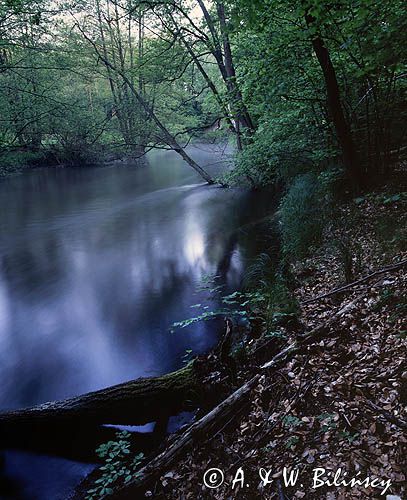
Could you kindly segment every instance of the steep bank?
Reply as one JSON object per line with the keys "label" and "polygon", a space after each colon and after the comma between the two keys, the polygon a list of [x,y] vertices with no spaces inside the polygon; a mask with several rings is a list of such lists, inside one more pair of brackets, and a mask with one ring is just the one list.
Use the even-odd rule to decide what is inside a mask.
{"label": "steep bank", "polygon": [[[296,265],[293,270],[297,281],[295,294],[301,305],[300,321],[305,332],[325,324],[316,339],[304,347],[291,359],[272,370],[266,370],[253,394],[250,409],[235,425],[202,446],[197,447],[169,474],[164,475],[160,486],[163,498],[228,498],[232,493],[232,482],[239,467],[243,468],[249,488],[236,481],[233,496],[239,489],[239,498],[378,498],[387,481],[391,483],[386,492],[404,496],[407,419],[405,413],[407,386],[407,368],[405,362],[405,327],[402,322],[406,312],[405,286],[407,279],[406,265],[387,273],[371,274],[387,265],[406,259],[405,236],[405,194],[381,192],[361,197],[341,207],[343,224],[340,230],[327,229],[323,246],[313,258]],[[382,487],[362,486],[329,486],[325,484],[313,489],[313,471],[317,466],[326,469],[324,476],[341,468],[351,478],[358,474],[359,478],[380,478]],[[212,491],[203,485],[203,473],[213,466],[225,471],[225,484]],[[369,278],[338,293],[306,303],[310,299],[329,292],[344,282],[344,273],[351,266],[354,280],[373,274]],[[282,475],[283,467],[298,468],[301,478],[295,487],[285,487]],[[333,254],[331,242],[338,237],[347,242],[351,263],[345,261],[346,251]],[[263,486],[258,472],[260,468],[271,470],[270,484]],[[298,334],[280,328],[280,333],[292,340],[298,340]]]}
{"label": "steep bank", "polygon": [[[162,466],[161,477],[146,493],[146,497],[171,499],[190,498],[228,498],[232,496],[246,499],[267,498],[322,498],[326,499],[379,498],[381,494],[405,496],[406,418],[407,369],[405,362],[405,328],[403,324],[406,308],[404,291],[407,279],[405,237],[405,194],[392,190],[368,194],[344,204],[339,211],[342,222],[340,228],[327,227],[322,247],[309,259],[295,265],[292,269],[296,283],[294,293],[300,304],[298,323],[279,327],[275,332],[264,332],[260,339],[248,341],[247,350],[252,353],[241,366],[237,379],[240,386],[257,374],[261,376],[252,390],[250,404],[242,406],[236,417],[212,435],[203,436],[188,448],[175,466]],[[204,472],[212,467],[224,471],[224,484],[212,489],[203,484]],[[283,467],[299,471],[300,480],[293,486],[285,485]],[[297,349],[276,361],[275,354],[294,343]],[[263,368],[261,359],[275,359],[270,368]],[[320,468],[319,482],[314,479],[315,468]],[[357,478],[362,484],[349,485],[351,478]],[[344,243],[333,246],[333,240]],[[331,483],[337,471],[336,484]],[[131,496],[132,490],[130,486],[126,491]]]}

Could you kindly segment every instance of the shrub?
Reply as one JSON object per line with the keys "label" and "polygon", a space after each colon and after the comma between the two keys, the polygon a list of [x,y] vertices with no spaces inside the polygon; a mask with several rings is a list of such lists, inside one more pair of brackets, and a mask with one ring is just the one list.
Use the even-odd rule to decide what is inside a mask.
{"label": "shrub", "polygon": [[280,204],[279,211],[281,229],[283,258],[289,260],[297,260],[306,257],[312,247],[318,244],[321,238],[325,220],[330,204],[330,195],[329,184],[319,176],[308,173],[296,177]]}
{"label": "shrub", "polygon": [[99,457],[104,460],[103,466],[99,468],[100,478],[96,479],[92,488],[87,491],[86,500],[97,500],[97,499],[113,493],[113,488],[119,483],[126,483],[140,476],[138,470],[143,460],[144,454],[140,453],[132,457],[130,449],[130,433],[126,431],[117,431],[117,440],[108,442],[99,446],[96,452]]}
{"label": "shrub", "polygon": [[[245,285],[250,290],[256,290],[256,292],[246,293],[249,298],[249,305],[252,310],[252,316],[257,317],[262,323],[267,331],[277,326],[289,323],[297,317],[298,313],[298,304],[288,287],[287,277],[282,274],[276,267],[276,265],[268,254],[262,252],[254,261],[247,271],[245,277]],[[257,301],[252,299],[255,294],[257,297]]]}
{"label": "shrub", "polygon": [[44,160],[45,156],[44,152],[40,151],[18,150],[13,151],[5,151],[0,153],[0,177],[3,177],[14,174],[19,173],[25,168],[41,164]]}
{"label": "shrub", "polygon": [[236,157],[235,167],[224,177],[228,185],[239,184],[246,181],[253,186],[284,185],[292,181],[294,177],[310,171],[318,171],[336,154],[335,150],[329,147],[322,138],[310,125],[312,120],[302,107],[295,106],[289,108],[285,105],[283,109],[272,114],[267,114],[261,121],[253,137],[248,138],[245,148]]}

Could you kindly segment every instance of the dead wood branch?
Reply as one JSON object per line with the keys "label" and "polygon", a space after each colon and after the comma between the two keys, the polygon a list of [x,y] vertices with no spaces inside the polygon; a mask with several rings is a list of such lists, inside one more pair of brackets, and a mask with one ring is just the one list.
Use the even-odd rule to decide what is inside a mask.
{"label": "dead wood branch", "polygon": [[335,294],[344,292],[378,275],[386,273],[395,271],[401,268],[407,264],[407,259],[393,265],[389,265],[366,276],[346,285],[337,288],[329,292],[307,300],[303,301],[300,305],[305,305],[331,296]]}
{"label": "dead wood branch", "polygon": [[191,426],[178,438],[172,443],[161,453],[140,470],[138,476],[128,483],[116,489],[113,495],[107,495],[100,497],[102,499],[111,498],[120,499],[129,499],[140,498],[140,493],[146,489],[162,475],[163,471],[170,469],[177,461],[194,443],[201,443],[217,432],[227,422],[229,424],[231,419],[239,413],[238,410],[249,395],[258,382],[260,375],[256,375],[234,392],[226,399],[207,414]]}

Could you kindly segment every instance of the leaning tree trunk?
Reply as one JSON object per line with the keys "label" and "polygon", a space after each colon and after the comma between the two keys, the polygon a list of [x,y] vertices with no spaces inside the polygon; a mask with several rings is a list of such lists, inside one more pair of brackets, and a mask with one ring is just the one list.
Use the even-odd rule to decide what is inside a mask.
{"label": "leaning tree trunk", "polygon": [[[127,83],[140,105],[144,110],[146,114],[150,117],[162,134],[162,138],[168,146],[169,146],[176,152],[209,184],[214,184],[214,181],[210,175],[203,169],[188,155],[184,149],[170,133],[162,123],[154,112],[132,83],[122,71],[116,69],[116,70],[126,84]],[[107,61],[109,65],[111,64]]]}
{"label": "leaning tree trunk", "polygon": [[22,409],[0,413],[0,433],[17,425],[57,423],[70,424],[77,422],[82,425],[93,424],[127,424],[140,425],[155,421],[164,414],[169,415],[175,415],[181,411],[191,409],[197,404],[201,391],[194,363],[177,371],[159,377],[141,378],[79,396],[60,401],[46,403],[30,408]]}
{"label": "leaning tree trunk", "polygon": [[109,68],[122,78],[123,84],[127,85],[142,109],[155,125],[162,135],[161,139],[176,152],[209,184],[214,184],[215,182],[209,174],[202,168],[190,157],[172,134],[168,130],[156,115],[154,111],[132,82],[122,70],[110,62],[105,55],[100,52],[95,42],[86,35],[79,25],[77,25],[84,38],[92,45],[98,57],[103,63],[107,67]]}
{"label": "leaning tree trunk", "polygon": [[[353,141],[351,129],[345,118],[341,101],[339,85],[337,79],[335,70],[328,50],[321,35],[318,33],[312,37],[312,46],[323,73],[328,100],[328,105],[332,118],[337,137],[342,153],[344,165],[352,182],[356,188],[360,187],[361,181],[361,171],[355,148]],[[312,27],[315,23],[315,18],[306,11],[305,18],[308,27]]]}
{"label": "leaning tree trunk", "polygon": [[[100,496],[100,500],[110,499],[119,500],[142,498],[145,490],[149,487],[167,470],[171,468],[194,444],[199,443],[201,444],[210,439],[226,425],[230,424],[239,414],[241,409],[249,398],[252,391],[258,383],[260,378],[258,373],[212,410],[192,425],[183,433],[177,438],[171,442],[167,448],[138,471],[137,475],[127,483],[121,485],[110,494],[105,494]],[[75,496],[75,500],[79,497]]]}

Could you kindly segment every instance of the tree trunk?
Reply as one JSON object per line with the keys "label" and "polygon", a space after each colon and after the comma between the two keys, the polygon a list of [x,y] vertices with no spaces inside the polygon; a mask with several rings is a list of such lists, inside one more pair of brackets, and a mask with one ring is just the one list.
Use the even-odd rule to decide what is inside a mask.
{"label": "tree trunk", "polygon": [[[350,127],[345,118],[341,101],[340,92],[335,70],[328,50],[325,45],[321,35],[318,33],[312,37],[312,43],[313,49],[323,72],[328,100],[328,104],[337,137],[342,153],[344,165],[350,179],[357,189],[361,183],[361,171],[353,141]],[[308,27],[315,25],[315,18],[306,11],[305,18]]]}
{"label": "tree trunk", "polygon": [[164,451],[152,460],[144,467],[140,470],[138,475],[128,483],[116,489],[113,495],[103,495],[100,499],[132,499],[141,498],[142,492],[146,490],[152,483],[160,477],[164,471],[169,469],[176,463],[179,458],[185,454],[192,445],[198,443],[201,445],[204,441],[212,438],[224,425],[232,420],[238,415],[243,403],[248,399],[252,390],[258,383],[260,375],[256,375],[234,392],[230,396],[190,427],[170,444]]}
{"label": "tree trunk", "polygon": [[208,42],[208,47],[211,51],[217,63],[221,75],[227,88],[232,103],[231,107],[237,123],[234,129],[238,139],[238,145],[241,145],[240,128],[240,122],[247,131],[251,134],[255,129],[254,125],[243,99],[242,95],[236,81],[236,75],[226,20],[224,5],[221,1],[216,4],[220,27],[220,32],[221,42],[216,30],[215,24],[203,0],[198,0],[199,5],[203,14],[212,38],[212,43]]}
{"label": "tree trunk", "polygon": [[[139,144],[134,145],[134,139],[136,135],[135,106],[136,101],[145,117],[151,120],[160,131],[164,142],[180,155],[209,185],[215,183],[210,175],[195,162],[187,153],[161,122],[144,97],[144,86],[140,77],[136,88],[132,71],[129,77],[126,73],[125,58],[122,36],[119,24],[119,14],[116,3],[114,6],[114,16],[111,20],[109,12],[108,33],[110,37],[112,60],[109,59],[101,14],[100,1],[96,2],[99,29],[101,37],[102,47],[101,52],[95,42],[89,38],[83,30],[77,25],[83,36],[93,47],[99,58],[106,67],[111,90],[113,96],[122,135],[126,144],[138,148]],[[142,54],[142,22],[140,17],[138,26],[139,36],[139,58]],[[130,62],[132,65],[132,49],[130,41]],[[121,79],[121,84],[113,78],[113,74]]]}
{"label": "tree trunk", "polygon": [[229,112],[218,91],[214,83],[204,68],[199,59],[193,50],[191,46],[182,34],[180,34],[180,39],[185,47],[192,58],[196,66],[200,72],[213,94],[215,98],[222,110],[224,114],[225,119],[228,123],[229,127],[233,132],[237,134],[239,140],[238,131],[232,121],[229,115]]}
{"label": "tree trunk", "polygon": [[214,184],[215,182],[210,175],[195,162],[187,153],[163,124],[154,112],[150,105],[146,101],[144,97],[140,93],[132,82],[121,69],[110,62],[105,55],[100,52],[95,42],[90,38],[86,34],[77,23],[77,26],[83,36],[93,47],[99,59],[103,62],[105,66],[109,68],[122,78],[123,84],[127,85],[130,90],[145,113],[153,122],[162,134],[161,139],[176,152],[209,184]]}
{"label": "tree trunk", "polygon": [[187,153],[161,122],[154,112],[124,73],[120,70],[113,67],[107,60],[106,63],[114,69],[121,76],[123,80],[129,87],[135,96],[140,105],[144,110],[147,116],[149,116],[163,135],[162,138],[167,145],[170,146],[175,151],[209,184],[214,184],[214,181],[211,176],[194,161]]}
{"label": "tree trunk", "polygon": [[94,424],[117,424],[140,425],[155,421],[164,411],[170,415],[178,414],[180,411],[192,409],[198,402],[200,391],[194,363],[172,373],[158,377],[146,378],[141,378],[79,396],[60,401],[46,403],[30,408],[16,410],[0,413],[0,431],[4,432],[10,426],[34,424],[71,424],[75,422],[81,425]]}
{"label": "tree trunk", "polygon": [[243,100],[243,97],[236,81],[236,75],[231,48],[226,20],[224,4],[221,2],[217,2],[217,10],[218,14],[223,45],[224,60],[224,64],[226,72],[226,83],[233,100],[237,115],[236,117],[238,134],[240,133],[239,128],[239,122],[250,132],[254,132],[254,126],[249,113]]}

